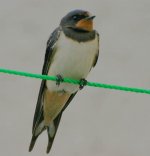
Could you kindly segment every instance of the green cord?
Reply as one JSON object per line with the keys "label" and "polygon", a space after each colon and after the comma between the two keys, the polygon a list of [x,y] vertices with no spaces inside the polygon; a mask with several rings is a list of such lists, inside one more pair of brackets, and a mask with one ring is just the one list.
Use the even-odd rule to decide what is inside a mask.
{"label": "green cord", "polygon": [[[113,85],[109,84],[105,84],[94,82],[87,82],[87,86],[96,87],[110,89],[112,89],[124,91],[128,91],[132,92],[141,93],[150,94],[150,89],[136,88],[121,86]],[[25,72],[18,71],[14,70],[4,69],[0,68],[0,72],[3,73],[11,74],[16,75],[28,77],[35,78],[43,79],[45,80],[49,80],[56,81],[56,77],[54,76],[50,76],[46,75],[36,74]],[[69,83],[75,84],[79,84],[79,80],[76,80],[68,78],[64,78],[64,82]]]}

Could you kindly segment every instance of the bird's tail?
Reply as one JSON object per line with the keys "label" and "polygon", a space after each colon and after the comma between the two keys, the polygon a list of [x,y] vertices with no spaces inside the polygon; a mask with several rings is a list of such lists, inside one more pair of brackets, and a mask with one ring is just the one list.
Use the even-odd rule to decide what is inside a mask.
{"label": "bird's tail", "polygon": [[34,130],[32,136],[32,137],[29,148],[29,152],[31,152],[39,135],[46,129],[46,125],[45,127],[44,122],[43,120]]}
{"label": "bird's tail", "polygon": [[32,132],[32,137],[31,142],[29,147],[29,151],[33,151],[32,150],[39,135],[46,129],[47,129],[48,136],[48,140],[47,153],[49,153],[51,148],[57,131],[61,118],[63,112],[69,104],[73,98],[76,94],[77,92],[73,94],[72,94],[66,103],[62,110],[57,116],[50,124],[51,125],[46,126],[44,120],[43,110],[43,106],[41,106],[41,101],[40,101],[42,98],[40,93],[39,102],[38,101],[37,105],[34,117]]}
{"label": "bird's tail", "polygon": [[54,138],[56,133],[56,129],[53,121],[47,128],[48,139],[48,143],[46,153],[49,153],[51,149]]}
{"label": "bird's tail", "polygon": [[38,137],[39,136],[32,135],[32,137],[29,148],[29,152],[31,152],[33,148]]}
{"label": "bird's tail", "polygon": [[55,136],[59,125],[62,114],[62,112],[60,113],[59,114],[49,126],[47,127],[48,141],[47,151],[45,152],[49,153],[51,149]]}
{"label": "bird's tail", "polygon": [[59,124],[60,118],[61,117],[60,115],[58,119],[58,117],[52,122],[51,123],[49,126],[45,126],[44,123],[44,121],[42,121],[34,131],[32,137],[29,148],[29,152],[31,152],[39,135],[46,129],[47,129],[48,138],[48,142],[47,151],[45,152],[49,153],[53,143],[53,141],[55,137],[56,132]]}

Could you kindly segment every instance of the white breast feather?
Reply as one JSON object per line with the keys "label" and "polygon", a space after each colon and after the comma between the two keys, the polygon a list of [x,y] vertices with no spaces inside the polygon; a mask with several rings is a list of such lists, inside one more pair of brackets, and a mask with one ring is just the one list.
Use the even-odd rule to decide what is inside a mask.
{"label": "white breast feather", "polygon": [[[63,32],[62,32],[56,46],[57,46],[56,54],[55,55],[48,74],[51,75],[55,75],[59,74],[63,76],[63,77],[67,77],[71,78],[76,79],[86,78],[93,64],[93,62],[98,51],[98,38],[97,36],[94,40],[86,42],[77,42],[65,36]],[[77,91],[80,88],[78,87],[80,86],[76,85],[65,83],[60,84],[60,87],[56,86],[56,83],[52,81],[48,81],[47,84],[47,86],[49,90],[58,91],[64,90],[72,93]]]}

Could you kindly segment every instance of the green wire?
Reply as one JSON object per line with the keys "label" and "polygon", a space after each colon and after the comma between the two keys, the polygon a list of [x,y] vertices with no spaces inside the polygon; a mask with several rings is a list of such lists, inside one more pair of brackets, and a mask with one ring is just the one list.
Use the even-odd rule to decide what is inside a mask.
{"label": "green wire", "polygon": [[[150,89],[136,88],[130,87],[120,86],[109,84],[105,84],[94,82],[87,82],[87,86],[96,87],[109,89],[113,89],[117,90],[126,91],[139,93],[150,94]],[[3,73],[16,75],[28,77],[41,79],[48,80],[56,81],[56,76],[50,76],[46,75],[36,74],[25,72],[13,70],[6,69],[0,68],[0,72]],[[64,82],[66,83],[79,84],[79,80],[75,80],[70,78],[64,78]]]}

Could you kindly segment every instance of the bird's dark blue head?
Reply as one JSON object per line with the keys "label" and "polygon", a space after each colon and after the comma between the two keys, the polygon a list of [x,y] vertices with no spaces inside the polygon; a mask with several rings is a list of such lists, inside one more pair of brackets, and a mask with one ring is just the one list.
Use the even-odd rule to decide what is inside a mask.
{"label": "bird's dark blue head", "polygon": [[89,32],[93,30],[93,20],[95,16],[92,16],[88,11],[80,10],[74,10],[70,12],[65,16],[63,17],[61,21],[60,26],[67,28],[74,29],[78,30],[85,31]]}

